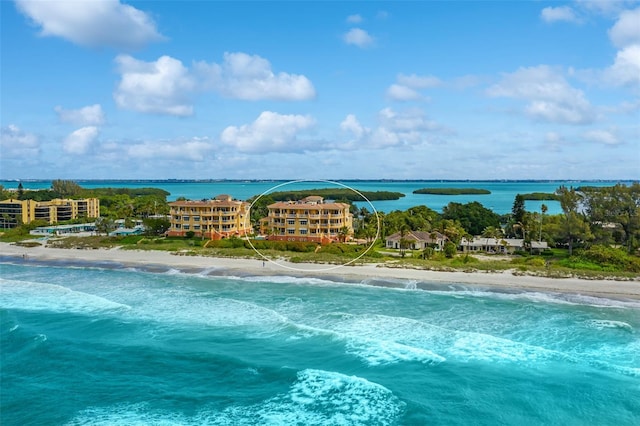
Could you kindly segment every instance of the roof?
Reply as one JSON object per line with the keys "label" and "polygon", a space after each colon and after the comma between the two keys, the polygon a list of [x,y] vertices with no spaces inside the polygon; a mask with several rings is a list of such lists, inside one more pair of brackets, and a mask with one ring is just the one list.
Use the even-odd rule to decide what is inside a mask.
{"label": "roof", "polygon": [[319,209],[323,210],[334,209],[341,209],[350,208],[349,204],[343,203],[329,203],[311,204],[298,201],[296,202],[278,202],[268,205],[269,209],[279,208],[288,209],[304,210],[313,209]]}
{"label": "roof", "polygon": [[212,199],[210,200],[199,200],[195,201],[191,200],[176,201],[169,203],[170,206],[183,207],[236,207],[244,205],[248,206],[249,204],[246,202],[242,201],[226,200]]}
{"label": "roof", "polygon": [[[446,236],[436,231],[429,232],[425,231],[406,231],[406,232],[403,238],[410,241],[421,241],[430,242],[435,241],[441,239],[446,239]],[[385,238],[388,240],[399,240],[401,237],[399,231]]]}

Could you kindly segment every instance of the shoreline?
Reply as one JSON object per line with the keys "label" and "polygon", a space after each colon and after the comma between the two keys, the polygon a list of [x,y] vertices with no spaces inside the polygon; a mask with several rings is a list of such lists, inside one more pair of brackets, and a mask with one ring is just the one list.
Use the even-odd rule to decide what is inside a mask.
{"label": "shoreline", "polygon": [[524,275],[514,275],[512,271],[496,272],[450,272],[391,267],[374,264],[340,266],[336,265],[263,261],[259,259],[249,259],[178,255],[161,251],[102,249],[83,250],[40,247],[22,247],[6,243],[0,243],[0,256],[14,259],[23,264],[28,265],[29,259],[44,263],[51,262],[63,262],[60,266],[68,265],[105,267],[107,262],[113,264],[109,266],[142,267],[150,271],[164,268],[191,272],[212,270],[220,272],[235,273],[241,276],[288,276],[322,278],[330,280],[342,279],[348,282],[361,282],[367,279],[394,280],[403,280],[444,285],[468,285],[484,289],[499,289],[505,291],[536,291],[584,295],[614,299],[631,299],[640,300],[640,281],[594,280],[575,278],[552,278]]}

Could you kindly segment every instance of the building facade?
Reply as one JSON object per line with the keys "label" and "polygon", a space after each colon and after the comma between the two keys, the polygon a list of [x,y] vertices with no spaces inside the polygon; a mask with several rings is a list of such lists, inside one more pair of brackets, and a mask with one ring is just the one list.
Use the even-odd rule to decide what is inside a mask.
{"label": "building facade", "polygon": [[100,206],[99,199],[95,198],[88,198],[86,199],[56,199],[49,201],[44,201],[9,199],[0,202],[0,228],[4,229],[13,228],[22,224],[28,224],[35,220],[43,220],[50,224],[68,221],[74,219],[85,217],[86,218],[96,218],[100,216]]}
{"label": "building facade", "polygon": [[278,202],[268,206],[268,217],[261,219],[261,232],[266,235],[269,240],[311,242],[326,243],[344,241],[353,234],[353,217],[349,210],[349,204],[332,202],[326,203],[322,197],[310,196],[298,201]]}
{"label": "building facade", "polygon": [[[386,248],[397,249],[404,248],[412,250],[422,250],[428,247],[432,247],[435,251],[440,251],[442,250],[447,239],[447,237],[436,231],[427,232],[421,231],[406,231],[403,236],[402,232],[397,232],[385,238],[385,244]],[[403,243],[403,239],[405,247],[402,247]]]}
{"label": "building facade", "polygon": [[197,236],[217,240],[234,236],[243,236],[252,232],[250,221],[250,203],[234,200],[229,195],[219,195],[213,199],[200,201],[177,201],[170,203],[170,228],[166,234],[170,236],[186,236],[188,232],[193,232]]}

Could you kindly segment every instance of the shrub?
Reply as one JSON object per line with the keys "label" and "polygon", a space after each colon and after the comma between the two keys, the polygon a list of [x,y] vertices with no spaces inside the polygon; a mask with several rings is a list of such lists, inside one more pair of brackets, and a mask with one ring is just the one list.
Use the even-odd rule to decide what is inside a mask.
{"label": "shrub", "polygon": [[447,258],[452,258],[456,255],[457,251],[456,245],[452,242],[451,241],[447,241],[444,245],[443,249],[444,253]]}

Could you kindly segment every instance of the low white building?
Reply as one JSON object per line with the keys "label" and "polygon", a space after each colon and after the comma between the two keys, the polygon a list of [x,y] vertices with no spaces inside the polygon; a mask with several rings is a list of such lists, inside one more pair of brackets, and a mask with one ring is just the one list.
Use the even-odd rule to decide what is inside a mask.
{"label": "low white building", "polygon": [[511,254],[518,251],[530,250],[534,252],[540,252],[548,248],[547,242],[543,241],[530,241],[530,247],[525,247],[524,240],[522,239],[504,238],[490,238],[478,236],[470,239],[462,238],[458,246],[458,250],[464,252],[480,252],[500,254]]}
{"label": "low white building", "polygon": [[385,238],[385,247],[392,249],[400,249],[401,240],[404,239],[407,243],[406,249],[415,250],[422,250],[428,247],[432,247],[437,251],[441,251],[447,239],[447,237],[436,231],[429,232],[421,231],[406,231],[402,237],[401,232],[397,232]]}

